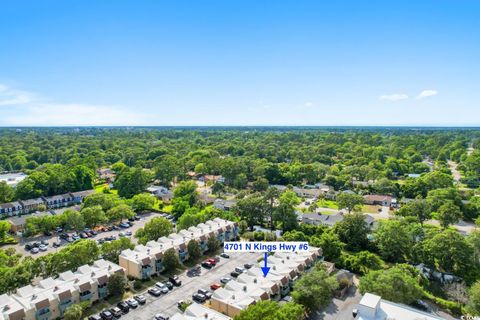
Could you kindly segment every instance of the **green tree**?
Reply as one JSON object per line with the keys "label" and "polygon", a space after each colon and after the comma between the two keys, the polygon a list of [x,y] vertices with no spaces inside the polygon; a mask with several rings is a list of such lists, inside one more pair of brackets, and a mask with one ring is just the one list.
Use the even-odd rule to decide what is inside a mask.
{"label": "green tree", "polygon": [[197,201],[198,194],[196,190],[197,186],[195,182],[193,181],[181,181],[174,190],[173,195],[174,198],[180,199],[180,198],[188,202],[189,206],[193,206]]}
{"label": "green tree", "polygon": [[253,183],[253,190],[256,192],[262,192],[267,190],[269,186],[269,181],[266,179],[262,177],[258,177]]}
{"label": "green tree", "polygon": [[112,296],[122,297],[126,290],[126,286],[127,284],[125,276],[121,274],[114,274],[112,275],[111,275],[108,282],[107,287],[109,294],[114,295]]}
{"label": "green tree", "polygon": [[184,230],[182,229],[187,229],[192,226],[195,226],[202,222],[203,219],[199,213],[197,208],[190,208],[178,219],[177,226],[177,231]]}
{"label": "green tree", "polygon": [[144,193],[133,196],[132,201],[132,208],[137,212],[151,210],[154,208],[156,200],[154,196],[153,196],[149,194]]}
{"label": "green tree", "polygon": [[66,320],[81,320],[83,315],[83,311],[82,307],[78,304],[73,304],[66,309],[64,314],[63,317]]}
{"label": "green tree", "polygon": [[6,182],[2,181],[0,183],[0,203],[4,203],[12,201],[14,197],[14,191]]}
{"label": "green tree", "polygon": [[171,155],[166,155],[156,159],[154,167],[155,177],[164,185],[168,187],[175,177],[179,176],[181,174],[182,170],[178,161],[177,158]]}
{"label": "green tree", "polygon": [[454,224],[458,222],[462,216],[462,212],[460,211],[459,207],[454,204],[451,202],[446,202],[445,204],[441,205],[439,209],[438,210],[438,218],[443,229],[446,229],[449,225]]}
{"label": "green tree", "polygon": [[253,194],[239,200],[236,204],[234,210],[241,219],[247,222],[249,229],[253,230],[254,225],[263,223],[267,208],[267,205],[263,197],[259,194]]}
{"label": "green tree", "polygon": [[335,224],[334,229],[333,229],[340,239],[343,242],[347,245],[347,249],[355,251],[361,250],[363,248],[367,248],[368,242],[367,236],[369,232],[368,226],[366,224],[364,215],[360,213],[355,213],[353,214],[345,215],[343,220]]}
{"label": "green tree", "polygon": [[360,251],[360,252],[353,254],[342,253],[340,263],[342,267],[351,271],[355,273],[363,275],[367,273],[372,270],[378,270],[383,268],[383,261],[375,254],[368,251]]}
{"label": "green tree", "polygon": [[124,237],[122,238],[117,239],[119,240],[115,240],[108,242],[104,242],[101,247],[101,251],[103,258],[110,261],[118,264],[119,256],[123,250],[130,249],[134,250],[134,245],[129,238]]}
{"label": "green tree", "polygon": [[173,229],[172,225],[169,220],[168,220],[163,217],[155,217],[145,224],[143,228],[138,229],[136,233],[135,232],[135,236],[140,244],[145,244],[149,241],[153,240],[157,240],[163,236],[167,236],[172,233]]}
{"label": "green tree", "polygon": [[374,235],[375,241],[380,253],[381,257],[386,260],[392,262],[405,262],[410,256],[410,252],[413,245],[413,240],[409,233],[405,224],[396,220],[386,220],[381,222]]}
{"label": "green tree", "polygon": [[97,205],[98,206],[95,206],[84,208],[79,212],[82,216],[86,226],[90,228],[93,228],[100,224],[104,223],[108,221],[107,217],[101,206]]}
{"label": "green tree", "polygon": [[376,294],[382,297],[383,299],[395,302],[409,304],[423,296],[423,291],[418,282],[418,275],[413,267],[406,265],[398,265],[386,270],[371,271],[360,279],[360,291],[363,295],[368,292]]}
{"label": "green tree", "polygon": [[322,233],[319,237],[315,236],[312,236],[309,241],[311,245],[322,248],[325,259],[329,261],[336,261],[340,257],[341,253],[345,246],[344,242],[341,242],[337,234],[330,231]]}
{"label": "green tree", "polygon": [[275,210],[276,221],[280,221],[282,225],[282,229],[285,233],[285,231],[294,230],[298,225],[297,216],[295,213],[295,206],[299,204],[301,200],[297,196],[293,191],[287,190],[282,193],[279,198],[279,203]]}
{"label": "green tree", "polygon": [[107,211],[106,216],[107,217],[109,221],[121,221],[125,219],[131,218],[135,216],[135,212],[131,209],[131,207],[125,204],[121,204],[112,208]]}
{"label": "green tree", "polygon": [[114,184],[118,191],[119,196],[127,198],[130,198],[137,194],[141,193],[147,188],[148,177],[145,171],[142,168],[138,167],[136,168],[130,168],[122,170],[117,176]]}
{"label": "green tree", "polygon": [[0,242],[1,242],[5,241],[8,235],[8,231],[10,230],[11,226],[9,222],[7,221],[0,221]]}
{"label": "green tree", "polygon": [[295,302],[304,306],[307,313],[309,314],[317,310],[319,310],[327,306],[330,302],[333,296],[333,291],[338,287],[338,283],[335,277],[329,277],[322,267],[315,267],[312,271],[302,276],[294,285],[292,295]]}
{"label": "green tree", "polygon": [[267,300],[263,301],[260,301],[257,303],[250,306],[246,309],[242,310],[238,315],[234,317],[234,320],[260,320],[258,319],[267,320],[300,320],[304,319],[304,309],[301,305],[291,302],[281,305],[279,305],[276,301]]}
{"label": "green tree", "polygon": [[163,259],[163,264],[164,266],[166,271],[174,271],[178,266],[179,268],[180,264],[179,258],[175,250],[175,249],[172,248],[165,251]]}
{"label": "green tree", "polygon": [[116,195],[112,194],[96,193],[86,197],[83,201],[82,206],[82,208],[86,208],[96,206],[98,205],[101,206],[103,211],[107,212],[108,210],[121,203],[120,199]]}
{"label": "green tree", "polygon": [[432,212],[430,204],[426,200],[422,199],[416,199],[413,201],[409,202],[401,207],[396,214],[405,217],[412,216],[417,218],[423,226],[423,222],[431,218],[431,212]]}
{"label": "green tree", "polygon": [[85,227],[85,222],[81,213],[77,211],[71,209],[67,209],[62,215],[62,222],[65,228],[65,229],[79,231],[84,229]]}
{"label": "green tree", "polygon": [[471,287],[468,292],[468,296],[469,296],[468,302],[466,308],[470,315],[476,316],[480,316],[480,281],[476,281]]}
{"label": "green tree", "polygon": [[215,252],[220,249],[220,245],[221,245],[219,240],[213,235],[211,236],[209,236],[207,240],[207,245],[209,252]]}
{"label": "green tree", "polygon": [[351,193],[347,193],[341,192],[337,197],[337,202],[339,209],[343,209],[343,208],[347,209],[350,214],[353,211],[358,210],[363,203],[363,197],[359,195]]}
{"label": "green tree", "polygon": [[276,212],[275,207],[275,203],[278,198],[280,194],[279,190],[275,187],[271,187],[266,190],[266,191],[264,195],[264,199],[268,204],[266,208],[266,217],[267,215],[270,221],[270,228],[272,231],[275,230],[275,216]]}
{"label": "green tree", "polygon": [[187,245],[187,249],[189,256],[189,260],[190,258],[193,262],[202,256],[202,252],[199,243],[195,240],[193,239],[189,241]]}

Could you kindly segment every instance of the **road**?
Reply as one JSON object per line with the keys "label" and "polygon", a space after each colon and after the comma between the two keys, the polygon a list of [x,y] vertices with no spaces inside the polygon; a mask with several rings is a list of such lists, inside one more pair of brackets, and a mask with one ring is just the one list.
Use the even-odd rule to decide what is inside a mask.
{"label": "road", "polygon": [[323,312],[319,312],[311,318],[314,320],[340,320],[353,319],[352,310],[356,308],[362,297],[357,289],[357,288],[354,284],[348,291],[346,296],[342,298],[334,298],[328,306]]}
{"label": "road", "polygon": [[449,166],[453,176],[453,179],[456,184],[460,183],[461,178],[461,174],[457,169],[457,163],[453,161],[449,160],[447,162]]}
{"label": "road", "polygon": [[254,263],[262,256],[257,253],[230,253],[230,259],[220,258],[218,265],[209,270],[202,268],[200,277],[191,277],[186,274],[186,271],[179,276],[182,282],[182,286],[174,289],[167,294],[159,297],[153,297],[146,292],[142,294],[147,298],[147,303],[136,310],[132,310],[127,314],[122,316],[122,319],[129,320],[138,320],[153,319],[154,315],[159,313],[171,317],[180,310],[177,307],[177,302],[181,300],[191,300],[191,296],[199,289],[208,289],[212,283],[219,282],[220,278],[224,276],[229,276],[236,266],[242,266],[246,263]]}
{"label": "road", "polygon": [[[59,239],[56,235],[52,236],[46,236],[42,235],[26,239],[20,238],[18,244],[8,245],[3,246],[2,249],[13,248],[18,252],[26,256],[38,257],[49,253],[56,252],[61,249],[65,247],[69,243],[64,240]],[[152,219],[153,217],[158,216],[156,213],[148,213],[140,215],[140,220],[134,222],[133,226],[127,229],[115,230],[104,232],[99,233],[94,237],[89,239],[97,240],[108,236],[115,235],[118,240],[118,235],[120,232],[124,233],[129,230],[134,235],[137,230],[145,225],[145,223]],[[48,250],[34,254],[24,249],[25,243],[46,240],[50,242],[49,243]],[[56,242],[60,240],[61,246],[57,248],[52,247],[52,243]],[[130,238],[135,245],[137,240],[137,239],[132,236]]]}

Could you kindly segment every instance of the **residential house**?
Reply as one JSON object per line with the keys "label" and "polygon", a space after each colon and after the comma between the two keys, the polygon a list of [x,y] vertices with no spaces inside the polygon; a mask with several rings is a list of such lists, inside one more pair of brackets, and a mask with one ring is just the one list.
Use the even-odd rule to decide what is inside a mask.
{"label": "residential house", "polygon": [[114,181],[116,176],[116,174],[112,169],[108,168],[100,168],[102,169],[98,169],[97,172],[98,175],[101,180],[105,180],[108,183],[110,183]]}
{"label": "residential house", "polygon": [[357,307],[356,314],[353,315],[355,320],[386,320],[390,319],[413,320],[440,320],[443,319],[432,314],[426,313],[402,304],[391,302],[380,298],[380,296],[369,293],[365,293]]}
{"label": "residential house", "polygon": [[0,204],[0,218],[15,216],[21,215],[22,213],[22,206],[20,203],[15,201],[15,202]]}
{"label": "residential house", "polygon": [[237,200],[233,199],[228,200],[219,198],[214,200],[213,206],[214,208],[226,211],[230,211],[236,204]]}
{"label": "residential house", "polygon": [[[394,200],[393,196],[387,195],[382,195],[373,194],[369,195],[365,195],[364,198],[364,203],[370,205],[378,205],[382,206],[391,207],[392,205],[392,200]],[[396,203],[396,198],[395,201]]]}
{"label": "residential house", "polygon": [[48,209],[55,209],[68,206],[73,204],[73,198],[72,194],[68,193],[66,194],[56,195],[48,197],[43,197],[43,199]]}
{"label": "residential house", "polygon": [[40,217],[50,215],[52,215],[48,212],[39,212],[28,215],[13,216],[6,220],[10,223],[11,227],[10,231],[14,233],[21,232],[23,232],[25,228],[27,218],[32,217]]}
{"label": "residential house", "polygon": [[[302,223],[312,224],[317,226],[320,225],[326,225],[332,227],[338,222],[343,221],[344,217],[344,213],[338,212],[334,214],[308,213],[302,214]],[[364,216],[365,222],[369,228],[375,227],[375,220],[371,215],[365,214]]]}
{"label": "residential house", "polygon": [[90,195],[94,194],[96,192],[93,190],[87,190],[83,191],[79,191],[70,193],[72,200],[73,203],[78,204],[82,203],[85,198]]}
{"label": "residential house", "polygon": [[36,198],[34,199],[22,200],[18,202],[20,202],[23,208],[22,211],[23,214],[25,214],[37,211],[40,205],[46,205],[43,198]]}

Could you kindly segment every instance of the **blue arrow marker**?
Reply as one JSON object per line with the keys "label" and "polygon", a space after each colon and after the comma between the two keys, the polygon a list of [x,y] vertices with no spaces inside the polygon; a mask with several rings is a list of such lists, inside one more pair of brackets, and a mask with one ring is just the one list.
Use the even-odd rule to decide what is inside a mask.
{"label": "blue arrow marker", "polygon": [[269,253],[265,252],[264,263],[264,267],[261,268],[263,272],[264,276],[265,278],[269,272],[270,268],[271,267],[267,267],[267,260],[268,254]]}

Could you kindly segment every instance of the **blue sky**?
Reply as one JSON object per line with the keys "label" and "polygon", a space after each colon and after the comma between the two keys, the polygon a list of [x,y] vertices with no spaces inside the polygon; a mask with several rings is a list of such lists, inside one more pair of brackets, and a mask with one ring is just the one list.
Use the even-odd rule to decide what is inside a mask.
{"label": "blue sky", "polygon": [[241,0],[142,1],[4,0],[0,10],[0,126],[42,125],[369,125],[480,125],[480,0],[363,1]]}

